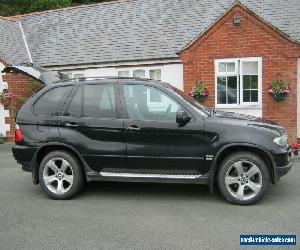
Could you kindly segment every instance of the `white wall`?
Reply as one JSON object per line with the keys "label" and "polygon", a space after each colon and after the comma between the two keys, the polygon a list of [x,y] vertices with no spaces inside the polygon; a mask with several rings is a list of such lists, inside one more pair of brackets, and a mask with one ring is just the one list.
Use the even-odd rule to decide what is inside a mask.
{"label": "white wall", "polygon": [[[84,77],[90,77],[113,76],[117,76],[119,71],[123,70],[127,70],[131,71],[135,69],[143,69],[147,72],[152,69],[161,69],[161,79],[163,82],[167,82],[180,89],[183,90],[183,65],[180,63],[169,63],[167,64],[148,64],[150,65],[145,64],[141,65],[125,66],[121,66],[103,67],[86,69],[66,70],[64,72],[80,73],[84,73]],[[150,77],[147,74],[146,72],[146,77]]]}
{"label": "white wall", "polygon": [[163,81],[169,83],[178,88],[182,90],[183,90],[183,65],[181,64],[170,64],[168,65],[164,65],[163,69],[162,80]]}
{"label": "white wall", "polygon": [[[10,128],[9,124],[5,124],[5,117],[9,117],[9,111],[4,109],[4,106],[0,104],[0,134],[4,135],[5,137],[6,133],[10,130]],[[4,66],[1,62],[0,65],[0,93],[2,93],[4,88],[7,88],[7,83],[3,82],[2,77],[3,74],[1,72],[4,68]]]}
{"label": "white wall", "polygon": [[108,76],[116,76],[116,72],[115,67],[107,67],[103,68],[89,69],[84,70],[84,73],[85,77],[91,77]]}

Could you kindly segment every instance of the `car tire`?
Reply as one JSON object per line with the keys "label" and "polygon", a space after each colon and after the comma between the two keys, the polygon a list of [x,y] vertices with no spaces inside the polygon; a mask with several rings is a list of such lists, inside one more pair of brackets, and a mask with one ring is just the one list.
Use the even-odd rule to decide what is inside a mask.
{"label": "car tire", "polygon": [[269,183],[269,172],[267,167],[264,161],[258,156],[250,152],[240,152],[234,153],[228,156],[222,163],[219,169],[218,178],[218,182],[219,188],[224,197],[232,204],[241,205],[249,205],[254,204],[260,200],[265,194]]}
{"label": "car tire", "polygon": [[42,161],[40,165],[39,172],[39,176],[40,184],[42,188],[47,194],[50,198],[58,200],[64,200],[69,199],[79,193],[83,186],[85,181],[84,176],[84,172],[80,163],[73,155],[67,152],[63,151],[53,151],[45,156]]}

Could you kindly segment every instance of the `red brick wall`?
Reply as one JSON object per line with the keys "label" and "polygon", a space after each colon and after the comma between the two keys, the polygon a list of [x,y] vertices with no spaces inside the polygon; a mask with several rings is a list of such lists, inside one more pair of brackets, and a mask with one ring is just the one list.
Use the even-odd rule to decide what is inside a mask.
{"label": "red brick wall", "polygon": [[9,109],[10,115],[11,116],[6,118],[6,123],[11,125],[10,126],[10,130],[7,134],[6,136],[7,136],[6,140],[9,141],[14,141],[14,136],[15,126],[14,117],[15,113],[19,107],[20,101],[19,97],[20,98],[29,97],[33,94],[33,91],[31,87],[30,82],[35,81],[29,77],[25,76],[21,74],[11,73],[7,73],[1,77],[4,79],[2,80],[8,83],[8,91],[12,96],[12,101],[10,105],[4,108]]}
{"label": "red brick wall", "polygon": [[[258,18],[240,6],[235,6],[208,30],[186,49],[181,52],[180,57],[183,63],[184,89],[186,92],[190,91],[193,82],[197,81],[201,81],[208,86],[210,94],[204,104],[210,106],[215,106],[215,82],[214,59],[247,57],[262,57],[262,65],[263,117],[277,122],[288,130],[290,142],[296,142],[297,132],[297,102],[296,98],[297,76],[297,58],[300,57],[300,45],[290,42],[280,34],[271,28]],[[282,102],[276,103],[266,92],[269,81],[280,79],[291,82],[292,95]],[[240,26],[233,25],[233,17],[237,15],[241,16],[241,22]]]}

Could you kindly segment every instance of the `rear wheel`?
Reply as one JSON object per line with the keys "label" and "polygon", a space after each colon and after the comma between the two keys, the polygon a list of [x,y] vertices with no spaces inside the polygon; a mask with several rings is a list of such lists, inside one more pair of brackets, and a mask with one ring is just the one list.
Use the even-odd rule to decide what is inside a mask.
{"label": "rear wheel", "polygon": [[68,199],[72,197],[78,193],[81,189],[84,183],[84,175],[81,165],[76,158],[72,155],[66,152],[62,151],[54,151],[45,156],[40,165],[39,172],[39,178],[41,186],[46,193],[53,199]]}
{"label": "rear wheel", "polygon": [[261,158],[254,154],[249,152],[238,152],[229,156],[225,159],[220,167],[218,178],[218,182],[220,190],[226,199],[230,202],[234,204],[243,205],[247,205],[254,204],[262,198],[266,192],[269,182],[269,174],[267,166]]}

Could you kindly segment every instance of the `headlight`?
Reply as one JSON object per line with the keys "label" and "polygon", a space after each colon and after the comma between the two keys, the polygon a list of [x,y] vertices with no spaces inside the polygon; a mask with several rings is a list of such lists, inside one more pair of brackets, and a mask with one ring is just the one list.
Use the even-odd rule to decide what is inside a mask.
{"label": "headlight", "polygon": [[288,139],[286,135],[282,135],[282,136],[276,138],[272,141],[278,145],[283,147],[287,145],[287,141]]}

